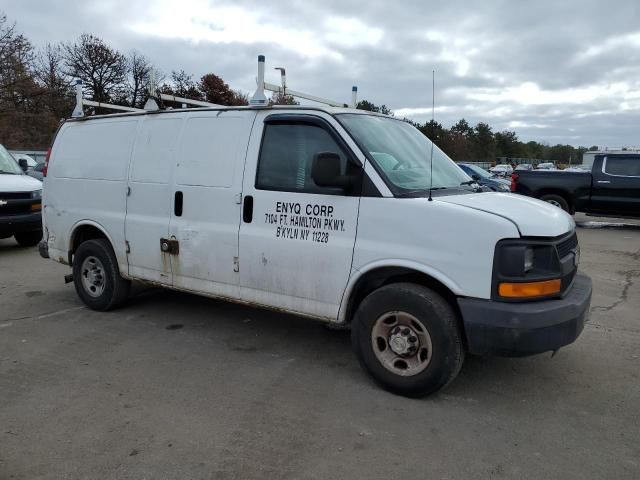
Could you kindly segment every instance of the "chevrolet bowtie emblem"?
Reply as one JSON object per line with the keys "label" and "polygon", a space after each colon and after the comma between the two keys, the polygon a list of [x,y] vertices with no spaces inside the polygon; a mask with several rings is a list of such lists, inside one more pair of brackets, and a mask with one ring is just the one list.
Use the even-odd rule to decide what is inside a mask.
{"label": "chevrolet bowtie emblem", "polygon": [[3,206],[8,204],[8,202],[4,200],[0,199],[0,206]]}

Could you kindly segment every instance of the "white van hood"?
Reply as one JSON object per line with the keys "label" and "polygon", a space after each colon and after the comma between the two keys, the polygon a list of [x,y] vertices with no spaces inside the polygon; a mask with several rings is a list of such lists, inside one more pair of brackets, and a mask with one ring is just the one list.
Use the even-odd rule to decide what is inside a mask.
{"label": "white van hood", "polygon": [[0,174],[0,192],[28,192],[42,189],[42,182],[34,178],[27,175]]}
{"label": "white van hood", "polygon": [[561,209],[550,204],[539,200],[513,193],[486,192],[486,193],[444,196],[434,198],[434,200],[455,204],[494,214],[506,218],[515,223],[522,236],[533,236],[554,237],[562,235],[574,229],[575,223],[570,215]]}

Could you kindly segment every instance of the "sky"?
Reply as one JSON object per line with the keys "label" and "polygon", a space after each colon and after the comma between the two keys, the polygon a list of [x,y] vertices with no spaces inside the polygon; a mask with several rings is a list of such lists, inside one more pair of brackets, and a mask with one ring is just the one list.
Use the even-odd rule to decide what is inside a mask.
{"label": "sky", "polygon": [[472,125],[487,121],[496,131],[515,130],[521,140],[614,148],[640,146],[640,0],[537,0],[533,2],[499,0],[469,1],[310,0],[306,1],[110,0],[0,0],[0,9],[37,48],[49,43],[74,41],[82,32],[93,33],[125,54],[137,49],[165,73],[182,69],[198,78],[209,71],[221,76],[231,87],[248,93],[254,91],[258,53],[266,56],[266,81],[279,84],[279,74],[273,67],[286,67],[289,88],[349,103],[352,85],[358,85],[359,98],[386,105],[398,116],[421,122],[431,119],[432,71],[436,70],[435,119],[447,128],[463,117]]}

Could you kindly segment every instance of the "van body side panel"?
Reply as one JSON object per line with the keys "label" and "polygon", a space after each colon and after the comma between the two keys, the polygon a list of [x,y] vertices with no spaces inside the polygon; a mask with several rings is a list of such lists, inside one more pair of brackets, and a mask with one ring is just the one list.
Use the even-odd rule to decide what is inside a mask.
{"label": "van body side panel", "polygon": [[69,122],[64,125],[58,135],[52,150],[45,190],[44,213],[49,234],[48,245],[52,258],[66,262],[74,226],[87,222],[93,222],[112,239],[114,250],[121,270],[126,271],[127,264],[124,231],[124,217],[126,205],[126,178],[137,126],[139,118],[109,118],[84,122]]}
{"label": "van body side panel", "polygon": [[442,201],[437,198],[430,202],[425,198],[372,198],[362,197],[360,207],[359,224],[353,263],[354,272],[350,281],[350,286],[356,281],[360,271],[366,272],[373,266],[397,266],[398,261],[410,262],[423,272],[439,280],[450,288],[456,295],[488,299],[491,295],[491,285],[494,249],[498,240],[505,238],[519,238],[519,232],[513,223],[499,216]]}
{"label": "van body side panel", "polygon": [[[170,194],[172,205],[169,235],[179,241],[179,255],[172,255],[172,265],[175,287],[232,298],[238,297],[238,273],[236,269],[238,253],[238,234],[241,212],[242,175],[250,132],[256,115],[256,111],[188,112],[179,143],[174,178]],[[180,209],[174,208],[177,194],[181,199]]]}
{"label": "van body side panel", "polygon": [[184,114],[174,114],[170,116],[149,116],[142,119],[137,134],[129,172],[129,181],[130,193],[127,199],[126,226],[126,239],[129,243],[128,268],[129,276],[169,285],[172,283],[171,256],[160,250],[160,239],[169,237],[169,222],[172,206],[171,178],[177,158],[176,153],[180,131],[183,123]]}

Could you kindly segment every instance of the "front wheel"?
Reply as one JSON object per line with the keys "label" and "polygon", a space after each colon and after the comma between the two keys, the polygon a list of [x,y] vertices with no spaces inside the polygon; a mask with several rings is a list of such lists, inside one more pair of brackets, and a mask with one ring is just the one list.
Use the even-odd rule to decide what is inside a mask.
{"label": "front wheel", "polygon": [[115,255],[108,241],[103,239],[96,239],[83,242],[76,251],[73,258],[73,278],[76,291],[79,297],[89,308],[100,311],[105,311],[116,308],[127,300],[130,289],[130,282],[121,277]]}
{"label": "front wheel", "polygon": [[359,306],[352,324],[352,344],[361,364],[378,384],[389,391],[406,396],[419,397],[438,391],[452,381],[459,372],[464,360],[464,350],[456,313],[444,298],[432,290],[422,286],[408,283],[400,283],[384,286],[367,296]]}

